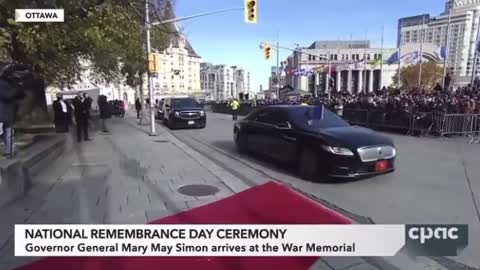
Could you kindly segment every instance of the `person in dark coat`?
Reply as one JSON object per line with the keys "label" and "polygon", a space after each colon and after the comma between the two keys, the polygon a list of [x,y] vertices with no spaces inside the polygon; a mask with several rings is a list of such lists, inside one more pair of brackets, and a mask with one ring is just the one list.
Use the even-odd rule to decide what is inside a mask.
{"label": "person in dark coat", "polygon": [[57,94],[57,100],[53,101],[54,119],[54,123],[56,128],[56,132],[59,133],[65,133],[69,131],[69,126],[71,123],[72,113],[72,109],[70,105],[71,104],[69,104],[63,100],[63,95],[60,93]]}
{"label": "person in dark coat", "polygon": [[11,157],[14,153],[14,126],[16,118],[17,105],[16,103],[18,94],[16,89],[12,82],[6,79],[0,78],[0,122],[2,125],[1,132],[1,137],[3,142],[5,146],[4,156],[9,156]]}
{"label": "person in dark coat", "polygon": [[109,132],[106,126],[106,120],[110,118],[111,118],[112,112],[112,110],[109,102],[108,101],[106,96],[102,94],[98,97],[98,101],[97,101],[100,112],[100,116],[102,125],[102,131],[105,132]]}
{"label": "person in dark coat", "polygon": [[75,119],[77,126],[77,138],[78,142],[81,142],[83,138],[85,141],[89,141],[88,127],[89,107],[88,108],[89,103],[82,94],[78,94],[73,100],[74,112]]}
{"label": "person in dark coat", "polygon": [[139,98],[137,98],[135,102],[135,107],[137,114],[137,119],[140,119],[140,114],[142,110],[142,106],[141,102]]}
{"label": "person in dark coat", "polygon": [[85,93],[82,94],[85,100],[85,105],[87,109],[88,119],[89,121],[91,116],[91,114],[90,116],[91,108],[93,103],[93,99]]}

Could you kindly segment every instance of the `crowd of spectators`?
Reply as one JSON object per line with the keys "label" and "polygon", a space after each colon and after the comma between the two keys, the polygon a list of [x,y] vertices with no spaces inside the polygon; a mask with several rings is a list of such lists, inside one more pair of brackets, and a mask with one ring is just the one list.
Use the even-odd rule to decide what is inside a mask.
{"label": "crowd of spectators", "polygon": [[428,91],[418,88],[407,92],[392,88],[388,89],[384,88],[374,93],[367,93],[353,94],[346,91],[331,94],[330,101],[327,94],[322,94],[317,97],[290,97],[282,100],[276,99],[246,100],[240,101],[244,104],[251,106],[284,105],[295,105],[304,103],[311,105],[319,105],[323,104],[332,108],[336,108],[340,107],[344,109],[393,112],[428,112],[458,114],[464,114],[480,113],[480,88],[474,87],[463,87],[455,90],[445,91],[440,90]]}

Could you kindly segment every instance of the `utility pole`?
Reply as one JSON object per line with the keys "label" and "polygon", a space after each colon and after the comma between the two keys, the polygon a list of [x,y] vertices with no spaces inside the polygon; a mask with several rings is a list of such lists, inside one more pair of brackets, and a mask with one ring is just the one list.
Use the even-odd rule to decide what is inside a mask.
{"label": "utility pole", "polygon": [[383,56],[384,52],[383,53],[384,49],[384,25],[382,25],[382,29],[381,44],[380,62],[380,79],[379,88],[382,89],[383,87],[383,83],[382,85],[383,79],[383,64],[384,60]]}
{"label": "utility pole", "polygon": [[[153,89],[152,88],[152,84],[151,71],[149,69],[147,72],[147,73],[149,96],[150,103],[149,101],[150,111],[150,136],[156,136],[155,125],[154,99]],[[151,58],[150,57],[151,50],[150,31],[150,26],[151,28],[149,17],[149,4],[148,0],[145,0],[145,15],[146,37],[146,41],[147,59]],[[147,64],[148,70],[149,68],[150,69],[149,65]]]}
{"label": "utility pole", "polygon": [[276,66],[277,70],[277,82],[276,86],[277,94],[277,98],[280,99],[280,85],[281,71],[279,65],[279,36],[277,33],[276,51],[277,49],[276,57],[277,55],[277,62]]}

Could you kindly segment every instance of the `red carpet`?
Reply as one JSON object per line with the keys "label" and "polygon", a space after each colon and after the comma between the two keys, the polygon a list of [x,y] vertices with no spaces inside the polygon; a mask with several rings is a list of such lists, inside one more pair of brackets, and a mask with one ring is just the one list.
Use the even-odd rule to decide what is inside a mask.
{"label": "red carpet", "polygon": [[[250,189],[214,203],[155,221],[154,224],[352,224],[351,220],[324,207],[312,200],[277,182],[271,182]],[[195,258],[189,257],[182,258],[176,257],[142,257],[134,258],[130,257],[108,258],[82,257],[84,258],[47,258],[17,269],[20,270],[111,270],[147,270],[152,269],[161,270],[165,269],[180,270],[243,270],[251,269],[266,270],[272,269],[279,270],[306,270],[319,258],[313,257],[246,257],[242,258],[228,257]]]}

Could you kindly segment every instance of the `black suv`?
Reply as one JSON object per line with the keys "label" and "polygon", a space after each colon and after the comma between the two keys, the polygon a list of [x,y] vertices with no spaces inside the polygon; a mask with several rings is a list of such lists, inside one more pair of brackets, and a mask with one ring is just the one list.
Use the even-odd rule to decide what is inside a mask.
{"label": "black suv", "polygon": [[191,127],[198,128],[205,128],[206,124],[206,115],[204,110],[202,106],[193,98],[166,98],[163,105],[163,123],[171,129],[180,128],[187,128]]}

